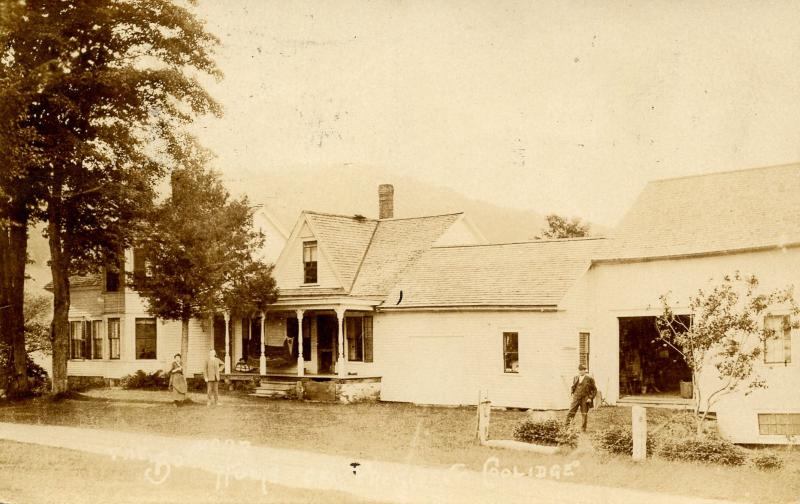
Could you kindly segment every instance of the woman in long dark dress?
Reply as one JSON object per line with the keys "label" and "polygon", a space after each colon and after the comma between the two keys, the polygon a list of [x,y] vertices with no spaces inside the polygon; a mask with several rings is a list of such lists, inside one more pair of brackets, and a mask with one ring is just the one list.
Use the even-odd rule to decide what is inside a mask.
{"label": "woman in long dark dress", "polygon": [[170,373],[169,388],[172,392],[175,405],[179,405],[183,403],[187,400],[187,383],[183,372],[183,368],[181,360],[181,354],[175,354]]}

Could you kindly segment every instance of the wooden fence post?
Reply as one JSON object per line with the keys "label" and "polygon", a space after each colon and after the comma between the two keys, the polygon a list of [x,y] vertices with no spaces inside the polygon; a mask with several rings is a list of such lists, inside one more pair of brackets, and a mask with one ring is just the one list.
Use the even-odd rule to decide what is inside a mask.
{"label": "wooden fence post", "polygon": [[485,391],[479,391],[479,395],[477,413],[478,417],[477,422],[477,439],[481,445],[485,444],[488,440],[490,419],[491,403],[488,397],[488,393]]}
{"label": "wooden fence post", "polygon": [[634,405],[632,408],[632,428],[633,448],[632,457],[634,461],[641,461],[646,459],[647,430],[646,409],[641,406]]}

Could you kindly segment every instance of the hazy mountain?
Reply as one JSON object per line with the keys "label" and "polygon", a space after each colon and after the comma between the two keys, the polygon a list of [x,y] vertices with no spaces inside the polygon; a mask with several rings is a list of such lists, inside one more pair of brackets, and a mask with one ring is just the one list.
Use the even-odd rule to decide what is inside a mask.
{"label": "hazy mountain", "polygon": [[[429,184],[384,170],[360,166],[346,165],[311,170],[303,168],[265,172],[241,171],[235,178],[226,174],[224,181],[233,194],[247,193],[254,204],[264,205],[269,211],[287,230],[291,230],[300,212],[306,210],[352,215],[359,214],[369,217],[378,217],[378,184],[389,183],[394,186],[394,214],[397,218],[460,212],[464,212],[490,242],[504,242],[527,241],[538,235],[545,224],[544,216],[538,212],[506,208],[487,202],[469,198],[448,188]],[[35,262],[28,267],[28,274],[34,279],[29,283],[30,289],[40,289],[51,279],[47,262],[49,255],[48,245],[39,228],[30,232],[29,253]],[[604,234],[605,228],[592,226],[594,234]]]}
{"label": "hazy mountain", "polygon": [[429,184],[412,178],[373,168],[346,165],[314,170],[302,169],[261,173],[243,173],[241,179],[226,179],[226,184],[234,191],[244,191],[256,203],[264,204],[275,217],[286,227],[291,228],[301,210],[311,210],[349,215],[360,214],[369,217],[377,217],[378,207],[378,184],[387,183],[394,185],[394,216],[398,218],[459,212],[464,212],[491,242],[526,241],[539,233],[544,223],[544,216],[536,212],[501,207],[487,202],[469,198],[448,188]]}

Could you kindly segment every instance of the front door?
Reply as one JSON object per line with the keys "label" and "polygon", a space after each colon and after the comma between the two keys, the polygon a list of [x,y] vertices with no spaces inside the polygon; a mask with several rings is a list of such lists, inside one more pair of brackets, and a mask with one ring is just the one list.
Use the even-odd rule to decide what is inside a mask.
{"label": "front door", "polygon": [[337,338],[338,324],[336,317],[329,315],[319,315],[317,318],[317,348],[318,370],[318,374],[335,374],[335,363],[338,356]]}

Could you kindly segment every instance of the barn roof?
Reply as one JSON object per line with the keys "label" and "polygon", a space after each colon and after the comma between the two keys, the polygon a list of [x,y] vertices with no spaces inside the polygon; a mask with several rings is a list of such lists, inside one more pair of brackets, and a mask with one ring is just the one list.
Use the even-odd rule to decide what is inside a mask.
{"label": "barn roof", "polygon": [[598,260],[621,260],[731,252],[752,249],[778,247],[800,244],[800,164],[786,165],[660,180],[649,183],[617,227],[610,233],[606,248],[597,256]]}

